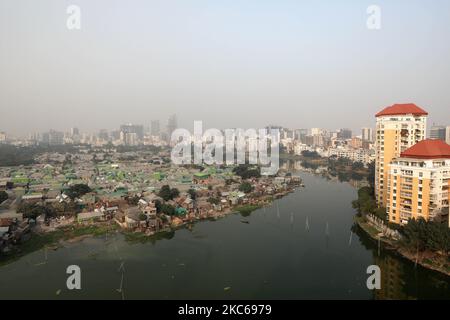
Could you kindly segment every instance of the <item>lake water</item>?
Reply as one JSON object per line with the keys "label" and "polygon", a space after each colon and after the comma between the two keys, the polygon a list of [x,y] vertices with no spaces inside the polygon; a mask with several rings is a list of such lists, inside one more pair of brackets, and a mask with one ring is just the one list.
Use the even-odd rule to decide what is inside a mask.
{"label": "lake water", "polygon": [[[274,202],[272,206],[255,211],[248,217],[243,217],[238,214],[230,215],[218,221],[206,221],[195,224],[191,230],[186,229],[178,230],[165,239],[144,243],[133,244],[125,241],[121,234],[99,238],[89,238],[45,254],[44,250],[32,253],[10,264],[0,267],[0,299],[24,298],[29,299],[258,299],[405,299],[450,298],[450,278],[419,267],[415,268],[413,263],[383,251],[378,255],[377,245],[356,229],[352,228],[354,211],[350,202],[356,198],[356,189],[347,183],[332,181],[307,173],[300,173],[306,187]],[[382,269],[382,290],[372,292],[366,288],[367,266],[377,264]],[[70,291],[66,288],[66,267],[73,264],[80,266],[82,278],[81,283],[82,289]],[[249,223],[241,223],[245,218]],[[123,261],[123,270],[119,270]]]}

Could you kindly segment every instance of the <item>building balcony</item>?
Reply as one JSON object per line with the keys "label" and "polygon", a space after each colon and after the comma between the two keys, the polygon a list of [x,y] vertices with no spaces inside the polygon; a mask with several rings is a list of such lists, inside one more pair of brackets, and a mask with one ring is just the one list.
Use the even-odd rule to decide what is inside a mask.
{"label": "building balcony", "polygon": [[403,198],[411,199],[412,198],[412,194],[410,193],[403,193],[403,192],[399,195]]}

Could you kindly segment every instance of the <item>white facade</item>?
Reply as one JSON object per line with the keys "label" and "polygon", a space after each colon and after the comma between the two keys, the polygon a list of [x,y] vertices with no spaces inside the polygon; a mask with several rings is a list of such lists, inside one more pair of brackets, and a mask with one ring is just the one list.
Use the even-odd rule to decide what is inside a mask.
{"label": "white facade", "polygon": [[332,156],[336,156],[339,158],[347,158],[353,161],[354,162],[361,162],[365,164],[367,164],[375,160],[375,153],[373,150],[361,149],[363,148],[358,149],[342,147],[338,147],[334,148],[329,148],[327,152],[328,157]]}

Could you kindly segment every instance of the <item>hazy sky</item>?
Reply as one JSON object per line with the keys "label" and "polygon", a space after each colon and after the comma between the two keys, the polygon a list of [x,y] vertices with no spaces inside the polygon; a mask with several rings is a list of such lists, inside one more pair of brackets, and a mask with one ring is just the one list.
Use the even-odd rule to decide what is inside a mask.
{"label": "hazy sky", "polygon": [[[374,114],[383,107],[396,103],[413,102],[430,112],[430,123],[450,124],[450,0],[394,0],[349,1],[251,0],[0,0],[0,130],[15,134],[46,130],[52,128],[65,131],[74,126],[86,131],[117,128],[121,123],[130,122],[149,125],[151,120],[159,118],[164,126],[170,113],[177,113],[180,126],[191,128],[194,120],[203,120],[206,127],[261,127],[270,123],[294,128],[321,127],[332,129],[349,127],[355,130],[365,126],[374,126]],[[381,30],[375,31],[366,28],[367,7],[374,3],[381,7]],[[81,7],[81,30],[68,30],[66,9],[71,3]]]}

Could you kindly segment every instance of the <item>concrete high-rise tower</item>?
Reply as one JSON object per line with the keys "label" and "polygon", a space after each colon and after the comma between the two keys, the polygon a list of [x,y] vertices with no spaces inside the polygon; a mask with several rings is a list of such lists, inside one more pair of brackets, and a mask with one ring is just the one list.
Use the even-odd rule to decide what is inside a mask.
{"label": "concrete high-rise tower", "polygon": [[388,178],[389,168],[391,160],[400,156],[401,153],[426,137],[426,124],[428,112],[414,104],[395,104],[382,110],[376,114],[376,140],[375,183],[375,194],[378,206],[386,207],[389,191],[388,187],[389,183]]}

